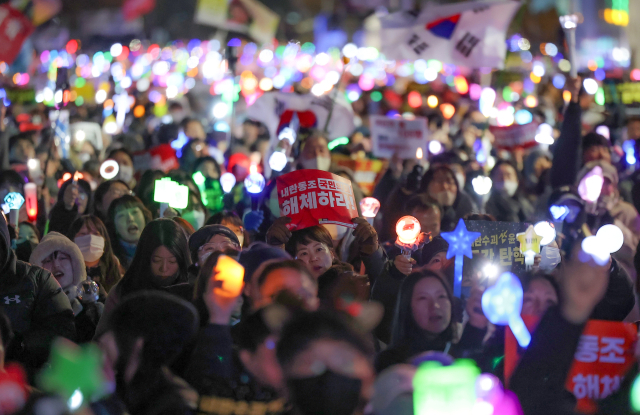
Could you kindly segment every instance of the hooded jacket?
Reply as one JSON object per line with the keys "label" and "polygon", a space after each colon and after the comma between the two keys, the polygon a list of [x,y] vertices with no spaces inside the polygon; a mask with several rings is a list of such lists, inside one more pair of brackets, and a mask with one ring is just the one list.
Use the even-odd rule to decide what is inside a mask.
{"label": "hooded jacket", "polygon": [[46,362],[52,341],[59,336],[74,340],[75,336],[74,316],[68,299],[51,273],[39,267],[17,260],[15,254],[11,249],[9,233],[5,216],[0,214],[0,306],[10,320],[16,336],[7,352],[7,360],[19,361],[29,370],[37,369]]}

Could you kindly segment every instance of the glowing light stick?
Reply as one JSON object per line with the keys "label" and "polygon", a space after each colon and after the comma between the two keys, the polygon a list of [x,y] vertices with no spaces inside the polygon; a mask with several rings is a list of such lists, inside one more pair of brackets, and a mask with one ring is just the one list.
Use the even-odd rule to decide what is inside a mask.
{"label": "glowing light stick", "polygon": [[188,186],[179,184],[173,181],[169,178],[163,178],[155,181],[154,197],[154,201],[160,203],[160,217],[163,217],[164,213],[169,206],[176,209],[183,209],[187,207],[189,198],[189,190]]}
{"label": "glowing light stick", "polygon": [[[592,235],[587,237],[583,240],[581,245],[582,251],[590,255],[593,260],[601,266],[607,265],[611,254],[617,252],[622,246],[624,242],[624,237],[622,231],[615,225],[609,224],[603,226],[597,231],[596,235]],[[584,263],[589,258],[581,258]]]}
{"label": "glowing light stick", "polygon": [[227,172],[227,173],[222,174],[220,178],[220,183],[222,187],[223,192],[226,193],[230,193],[235,185],[236,184],[236,180],[235,176],[231,173]]}
{"label": "glowing light stick", "polygon": [[441,235],[449,244],[446,258],[449,259],[455,256],[454,283],[454,296],[461,297],[462,283],[463,260],[464,256],[472,258],[472,254],[471,247],[475,240],[481,236],[481,232],[472,232],[468,231],[464,222],[461,218],[453,232],[449,232],[441,233]]}
{"label": "glowing light stick", "polygon": [[638,375],[635,379],[632,386],[630,393],[630,404],[632,409],[636,412],[640,411],[640,375]]}
{"label": "glowing light stick", "polygon": [[520,252],[524,255],[525,259],[525,265],[527,266],[527,270],[531,268],[534,262],[534,258],[536,253],[540,253],[540,248],[542,237],[536,233],[534,228],[531,224],[525,232],[516,234],[516,238],[520,243]]}
{"label": "glowing light stick", "polygon": [[4,201],[10,209],[10,221],[14,226],[18,227],[18,214],[19,210],[25,201],[24,197],[20,193],[16,192],[10,192],[5,196]]}
{"label": "glowing light stick", "polygon": [[265,186],[265,180],[263,175],[259,173],[255,172],[250,174],[245,178],[244,182],[245,188],[251,197],[252,203],[252,210],[255,211],[258,207],[258,203],[257,196],[261,193]]}
{"label": "glowing light stick", "polygon": [[4,414],[16,413],[22,409],[26,403],[29,395],[29,390],[27,386],[26,374],[20,365],[16,363],[10,363],[0,375],[0,411]]}
{"label": "glowing light stick", "polygon": [[578,15],[566,15],[564,16],[560,16],[559,20],[565,34],[567,42],[568,48],[569,60],[571,65],[570,72],[570,76],[575,79],[577,76],[578,65],[577,63],[576,44],[575,31],[577,27],[578,19]]}
{"label": "glowing light stick", "polygon": [[523,289],[521,283],[515,275],[509,272],[505,272],[500,276],[495,285],[489,288],[483,293],[482,300],[482,305],[483,313],[491,323],[499,325],[509,325],[509,326],[521,347],[527,347],[531,340],[531,335],[528,330],[521,317],[521,313],[523,300]]}
{"label": "glowing light stick", "polygon": [[119,171],[119,165],[115,160],[109,159],[104,161],[101,165],[100,170],[100,176],[106,180],[110,180],[114,178],[118,175]]}
{"label": "glowing light stick", "polygon": [[40,160],[36,158],[27,160],[28,174],[32,181],[38,184],[42,184],[43,180]]}
{"label": "glowing light stick", "polygon": [[418,249],[417,239],[421,231],[421,227],[419,221],[415,218],[411,216],[404,216],[398,220],[396,227],[397,239],[395,244],[400,248],[402,255],[409,259],[411,256],[412,252]]}
{"label": "glowing light stick", "polygon": [[555,221],[562,221],[569,215],[570,211],[570,210],[567,206],[561,205],[552,205],[549,209],[552,216]]}
{"label": "glowing light stick", "polygon": [[244,286],[244,268],[237,262],[233,259],[225,255],[221,255],[218,260],[214,271],[216,275],[216,280],[222,283],[215,286],[214,291],[217,295],[232,298],[236,297],[240,295]]}
{"label": "glowing light stick", "polygon": [[600,196],[604,179],[602,169],[600,166],[596,166],[584,176],[580,182],[578,188],[578,192],[581,198],[585,201],[592,204],[596,202]]}
{"label": "glowing light stick", "polygon": [[364,217],[365,217],[369,224],[373,225],[373,220],[376,216],[380,208],[380,202],[376,199],[372,197],[366,197],[361,200],[360,204],[360,208]]}
{"label": "glowing light stick", "polygon": [[37,185],[34,183],[28,183],[24,185],[24,194],[25,194],[27,214],[30,221],[35,221],[37,217],[38,210],[37,195]]}
{"label": "glowing light stick", "polygon": [[549,244],[555,240],[556,236],[556,232],[555,227],[552,223],[546,221],[542,221],[534,224],[534,230],[536,234],[542,237],[540,244],[541,246],[545,246]]}
{"label": "glowing light stick", "polygon": [[476,176],[472,181],[472,185],[474,190],[478,195],[482,196],[487,195],[490,191],[492,187],[492,181],[489,177],[485,176]]}
{"label": "glowing light stick", "polygon": [[127,94],[126,90],[123,89],[122,94],[114,95],[113,98],[116,114],[116,123],[120,129],[124,124],[126,118],[126,114],[130,111],[132,97]]}
{"label": "glowing light stick", "polygon": [[288,161],[287,157],[283,149],[278,149],[277,147],[271,155],[269,159],[269,165],[271,169],[275,171],[280,172],[285,168]]}
{"label": "glowing light stick", "polygon": [[429,361],[419,365],[413,380],[413,393],[414,415],[437,415],[469,414],[473,413],[473,409],[476,402],[476,380],[480,374],[480,371],[472,360],[464,359],[459,359],[449,366],[442,366],[439,362]]}

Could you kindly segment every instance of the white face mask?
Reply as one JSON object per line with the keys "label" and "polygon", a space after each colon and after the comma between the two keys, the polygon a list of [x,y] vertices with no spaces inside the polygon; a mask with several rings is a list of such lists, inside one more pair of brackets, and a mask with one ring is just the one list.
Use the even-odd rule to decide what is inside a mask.
{"label": "white face mask", "polygon": [[204,224],[205,220],[205,212],[198,210],[193,210],[185,213],[181,217],[191,224],[194,228],[196,230],[200,229]]}
{"label": "white face mask", "polygon": [[546,272],[549,272],[556,268],[559,263],[561,262],[561,258],[559,248],[556,248],[547,246],[543,246],[541,250],[541,261],[539,265],[540,269]]}
{"label": "white face mask", "polygon": [[104,252],[105,240],[102,236],[92,235],[90,234],[74,238],[74,241],[81,251],[85,261],[89,263],[94,262],[100,259]]}
{"label": "white face mask", "polygon": [[331,163],[331,157],[324,157],[318,156],[318,157],[301,161],[302,167],[306,169],[315,169],[324,171],[328,171],[330,167]]}
{"label": "white face mask", "polygon": [[496,189],[500,190],[504,190],[511,198],[515,194],[518,188],[519,184],[517,181],[506,181],[503,183],[497,182],[496,185]]}
{"label": "white face mask", "polygon": [[332,224],[324,224],[322,225],[331,235],[331,237],[333,241],[338,241],[342,239],[346,234],[348,230],[348,228],[340,225]]}
{"label": "white face mask", "polygon": [[133,167],[131,166],[124,166],[120,165],[119,167],[118,178],[126,183],[129,183],[133,177]]}
{"label": "white face mask", "polygon": [[456,193],[445,191],[441,191],[443,192],[436,193],[433,197],[441,206],[446,207],[451,206],[454,204],[456,197]]}

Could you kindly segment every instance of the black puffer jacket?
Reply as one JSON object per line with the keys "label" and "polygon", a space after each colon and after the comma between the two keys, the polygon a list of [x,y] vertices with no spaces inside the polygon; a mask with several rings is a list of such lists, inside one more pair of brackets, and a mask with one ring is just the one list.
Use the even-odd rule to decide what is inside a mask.
{"label": "black puffer jacket", "polygon": [[10,346],[6,356],[7,360],[15,360],[23,364],[29,372],[42,366],[47,360],[51,343],[58,335],[75,341],[74,317],[68,298],[50,272],[17,259],[10,247],[10,240],[5,216],[0,214],[0,306],[11,322],[15,337]]}

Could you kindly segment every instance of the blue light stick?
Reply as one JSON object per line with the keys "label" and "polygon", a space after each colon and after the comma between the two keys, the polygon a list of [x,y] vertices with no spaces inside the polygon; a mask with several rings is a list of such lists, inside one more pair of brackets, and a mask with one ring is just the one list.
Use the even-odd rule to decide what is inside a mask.
{"label": "blue light stick", "polygon": [[19,210],[25,201],[24,197],[20,193],[16,192],[10,192],[5,196],[4,201],[6,205],[10,208],[10,221],[14,226],[18,227],[18,214]]}
{"label": "blue light stick", "polygon": [[515,275],[509,272],[505,272],[500,276],[495,285],[485,291],[482,297],[482,306],[483,312],[490,322],[497,325],[509,325],[509,326],[521,347],[527,347],[531,340],[531,335],[528,330],[522,319],[521,314],[523,299],[523,289],[521,283]]}
{"label": "blue light stick", "polygon": [[454,285],[454,296],[461,297],[461,289],[463,265],[463,261],[464,255],[472,259],[472,254],[471,247],[475,240],[481,236],[481,232],[472,232],[468,231],[464,222],[461,218],[453,232],[449,232],[441,233],[441,235],[449,244],[449,245],[446,257],[449,259],[455,256]]}

